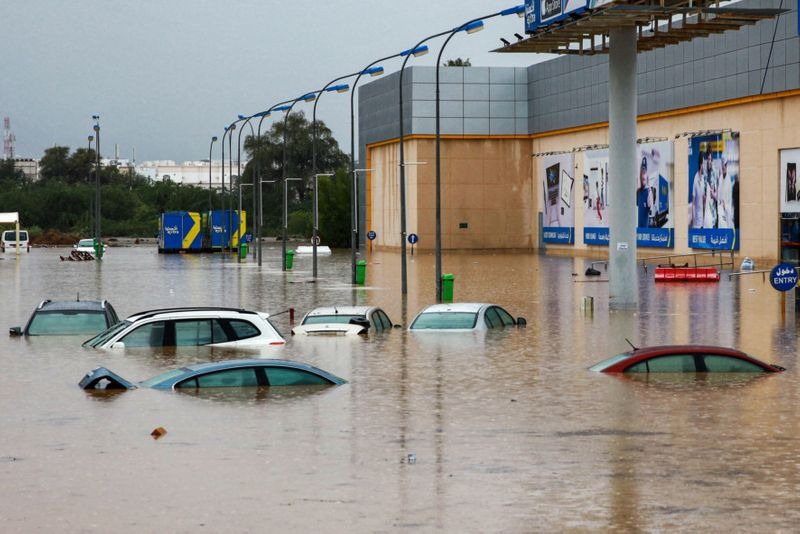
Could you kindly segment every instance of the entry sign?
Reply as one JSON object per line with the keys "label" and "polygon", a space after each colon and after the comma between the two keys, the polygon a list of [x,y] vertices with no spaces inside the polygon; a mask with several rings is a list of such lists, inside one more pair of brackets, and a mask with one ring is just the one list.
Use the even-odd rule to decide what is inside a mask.
{"label": "entry sign", "polygon": [[792,289],[797,285],[798,279],[798,273],[796,268],[792,264],[784,263],[780,263],[773,268],[770,273],[770,282],[773,288],[779,291],[788,291]]}
{"label": "entry sign", "polygon": [[376,239],[377,235],[375,231],[374,230],[370,230],[367,234],[367,238],[371,241],[375,239]]}
{"label": "entry sign", "polygon": [[414,233],[412,233],[408,235],[408,242],[413,245],[417,243],[419,240],[418,235]]}

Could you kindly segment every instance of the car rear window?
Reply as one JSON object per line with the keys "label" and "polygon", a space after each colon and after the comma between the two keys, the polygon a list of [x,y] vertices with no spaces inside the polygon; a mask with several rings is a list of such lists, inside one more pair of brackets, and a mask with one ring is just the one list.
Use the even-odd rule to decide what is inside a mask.
{"label": "car rear window", "polygon": [[244,339],[258,336],[260,333],[259,329],[249,322],[242,320],[229,320],[228,322],[235,334],[237,340],[240,339]]}
{"label": "car rear window", "polygon": [[330,384],[329,381],[317,375],[298,369],[272,367],[266,369],[267,376],[270,386],[305,385]]}
{"label": "car rear window", "polygon": [[41,311],[33,315],[27,330],[28,335],[91,335],[104,330],[107,326],[104,312],[70,311],[47,312]]}
{"label": "car rear window", "polygon": [[[5,231],[3,237],[4,241],[15,242],[16,240],[16,235],[15,231]],[[28,241],[28,236],[27,231],[19,231],[20,241]]]}
{"label": "car rear window", "polygon": [[306,317],[302,324],[304,325],[315,324],[329,324],[333,323],[338,324],[349,324],[351,319],[364,319],[363,315],[332,314],[331,314],[329,315],[318,315]]}
{"label": "car rear window", "polygon": [[434,312],[424,313],[418,316],[416,320],[411,325],[410,329],[470,329],[474,328],[477,321],[477,313],[469,312],[455,312],[449,311],[447,312]]}

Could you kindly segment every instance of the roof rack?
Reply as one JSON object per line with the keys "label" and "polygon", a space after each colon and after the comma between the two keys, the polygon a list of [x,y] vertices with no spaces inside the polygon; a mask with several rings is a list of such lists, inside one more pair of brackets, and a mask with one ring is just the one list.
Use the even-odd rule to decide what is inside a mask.
{"label": "roof rack", "polygon": [[177,307],[148,310],[132,314],[129,318],[134,316],[141,317],[150,316],[161,313],[165,313],[189,311],[230,311],[244,313],[255,314],[257,312],[240,308],[222,307],[214,306],[200,306],[196,307]]}

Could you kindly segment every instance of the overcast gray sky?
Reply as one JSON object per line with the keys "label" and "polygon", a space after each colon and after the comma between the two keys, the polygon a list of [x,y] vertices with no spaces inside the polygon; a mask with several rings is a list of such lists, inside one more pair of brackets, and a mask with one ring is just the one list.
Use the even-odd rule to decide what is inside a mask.
{"label": "overcast gray sky", "polygon": [[[187,160],[208,158],[209,141],[240,113],[250,115],[281,101],[318,89],[335,77],[357,71],[373,61],[409,48],[425,37],[518,4],[524,1],[470,0],[176,0],[3,0],[0,4],[3,49],[0,76],[0,116],[10,116],[16,156],[39,158],[46,148],[59,144],[73,149],[87,145],[95,113],[101,116],[101,153],[109,158],[118,144],[121,158],[132,158],[134,148],[137,162],[159,159]],[[455,37],[448,45],[443,58],[469,58],[474,66],[524,66],[543,59],[532,54],[496,54],[488,51],[501,45],[500,37],[515,41],[514,33],[523,33],[523,19],[514,16],[489,19],[483,32]],[[333,93],[319,102],[316,115],[330,127],[344,150],[349,151],[349,95]],[[440,39],[431,42],[431,54],[409,60],[410,65],[434,65]],[[388,73],[399,69],[401,61],[394,59],[383,64]],[[311,114],[312,105],[300,104],[295,107]],[[214,159],[220,158],[218,142],[214,148]]]}

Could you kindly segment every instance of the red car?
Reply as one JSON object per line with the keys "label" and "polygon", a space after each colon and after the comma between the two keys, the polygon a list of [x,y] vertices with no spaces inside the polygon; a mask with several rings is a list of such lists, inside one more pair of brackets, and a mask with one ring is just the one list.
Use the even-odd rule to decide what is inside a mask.
{"label": "red car", "polygon": [[667,345],[643,348],[636,348],[598,363],[589,368],[593,371],[611,373],[692,373],[696,372],[737,373],[747,372],[752,373],[768,372],[768,373],[785,371],[783,367],[763,362],[741,351],[730,348],[698,345]]}

